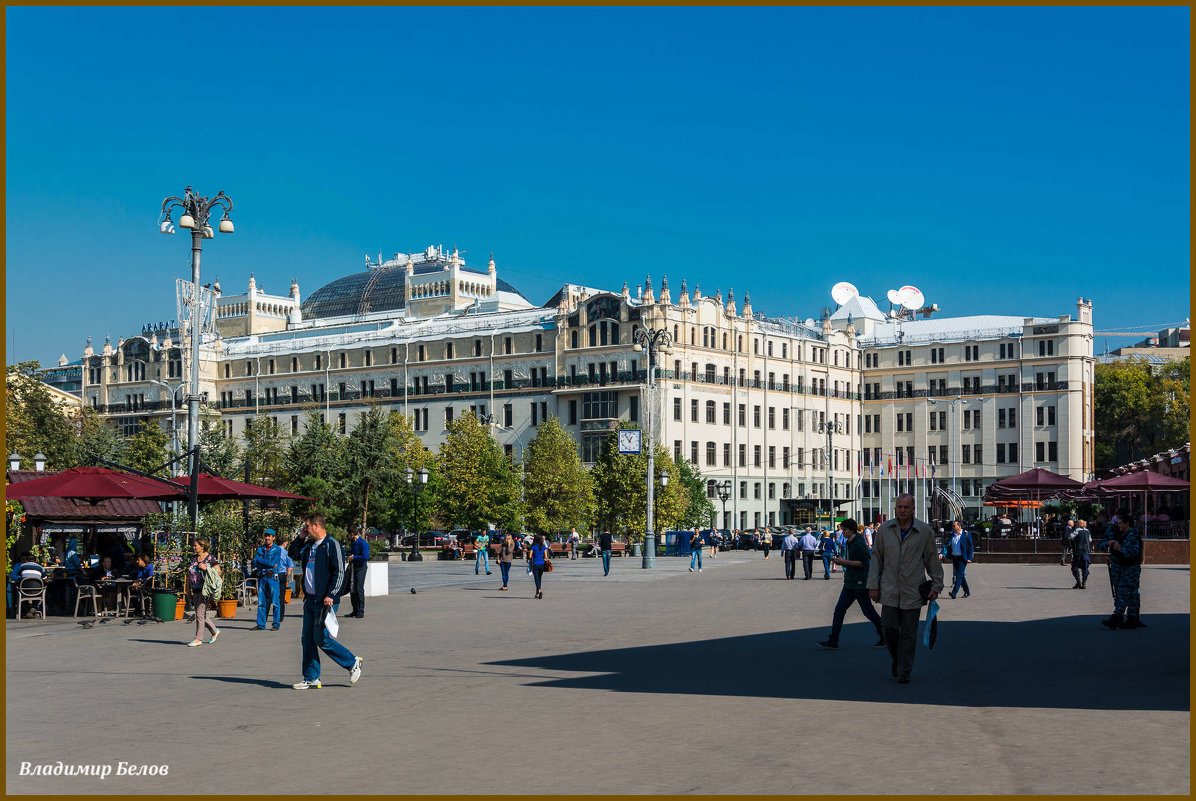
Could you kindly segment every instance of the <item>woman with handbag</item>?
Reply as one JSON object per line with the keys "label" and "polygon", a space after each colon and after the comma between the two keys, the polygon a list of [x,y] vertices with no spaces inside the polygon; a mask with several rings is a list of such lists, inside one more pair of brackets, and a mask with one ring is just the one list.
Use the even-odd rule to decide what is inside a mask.
{"label": "woman with handbag", "polygon": [[212,632],[208,643],[214,643],[221,632],[212,621],[207,618],[207,608],[215,605],[215,596],[219,594],[218,588],[222,582],[219,562],[207,551],[211,544],[205,538],[197,538],[193,544],[194,559],[188,569],[188,588],[195,613],[196,629],[195,637],[187,646],[196,647],[203,644],[202,637],[205,627]]}
{"label": "woman with handbag", "polygon": [[528,561],[536,586],[535,598],[542,599],[543,593],[541,588],[543,574],[552,570],[549,547],[543,534],[536,536],[535,543],[528,552]]}
{"label": "woman with handbag", "polygon": [[514,539],[508,531],[499,544],[497,557],[501,572],[502,578],[502,585],[500,590],[504,591],[508,591],[508,585],[509,573],[516,549]]}

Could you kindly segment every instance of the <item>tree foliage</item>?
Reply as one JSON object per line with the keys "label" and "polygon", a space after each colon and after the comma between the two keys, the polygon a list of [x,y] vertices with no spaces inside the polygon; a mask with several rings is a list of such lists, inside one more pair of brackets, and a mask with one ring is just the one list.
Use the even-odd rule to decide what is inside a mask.
{"label": "tree foliage", "polygon": [[[394,436],[393,442],[395,471],[394,478],[379,487],[380,502],[377,518],[381,524],[393,531],[412,529],[425,532],[431,528],[436,514],[438,491],[442,483],[436,469],[437,455],[425,448],[413,428],[411,418],[396,412],[390,412]],[[428,481],[419,492],[417,501],[415,484],[419,481],[418,471],[424,467],[430,472]],[[408,485],[404,471],[409,468],[412,472],[412,484]]]}
{"label": "tree foliage", "polygon": [[678,463],[679,485],[684,489],[688,502],[682,523],[680,528],[708,528],[715,515],[714,506],[706,491],[706,483],[698,467],[687,460],[683,459]]}
{"label": "tree foliage", "polygon": [[359,417],[345,444],[347,472],[344,483],[354,522],[366,528],[371,498],[378,488],[396,480],[397,463],[396,438],[393,419],[390,413],[377,406],[371,406]]}
{"label": "tree foliage", "polygon": [[[647,491],[647,453],[636,455],[620,455],[617,448],[617,432],[612,431],[608,436],[600,455],[592,470],[596,499],[595,521],[611,528],[612,532],[624,532],[633,541],[642,541],[646,527]],[[654,494],[654,528],[658,531],[676,528],[684,521],[689,502],[688,489],[682,482],[680,469],[665,449],[657,444],[654,449],[654,471],[658,477],[662,470],[669,474],[669,485],[662,488],[657,477]],[[636,424],[622,422],[618,428],[639,428]]]}
{"label": "tree foliage", "polygon": [[152,419],[143,421],[138,430],[128,441],[126,460],[127,465],[143,472],[164,477],[171,474],[162,466],[169,459],[168,452],[169,437],[158,423]]}
{"label": "tree foliage", "polygon": [[248,477],[249,483],[275,488],[284,487],[285,475],[285,447],[276,420],[263,414],[247,420],[244,436],[245,443],[239,472],[243,478],[245,471],[245,465],[249,466]]}
{"label": "tree foliage", "polygon": [[[205,420],[200,427],[199,444],[202,463],[215,475],[228,478],[237,478],[235,474],[240,457],[239,449],[235,441],[225,436],[222,430]],[[180,469],[186,471],[186,461],[179,463]]]}
{"label": "tree foliage", "polygon": [[442,482],[437,497],[440,518],[445,524],[475,529],[484,528],[487,523],[495,523],[499,528],[517,530],[521,521],[520,485],[512,464],[502,453],[496,441],[472,413],[463,415],[447,425],[448,434],[440,449],[437,462]]}
{"label": "tree foliage", "polygon": [[343,443],[330,425],[323,421],[317,411],[311,411],[307,414],[302,435],[292,441],[285,461],[284,472],[287,488],[294,493],[313,498],[314,502],[295,502],[292,506],[296,514],[310,506],[320,510],[331,520],[342,526],[346,525],[352,513],[346,512],[342,480],[347,468]]}
{"label": "tree foliage", "polygon": [[77,436],[77,447],[76,466],[92,466],[98,464],[98,460],[102,459],[116,463],[125,463],[128,441],[119,437],[113,427],[89,407],[83,407],[74,420]]}
{"label": "tree foliage", "polygon": [[46,468],[52,470],[66,469],[78,465],[78,438],[68,409],[55,401],[48,386],[36,376],[41,364],[36,361],[26,361],[7,366],[6,385],[5,431],[7,454],[17,453],[22,456],[25,463],[32,464],[34,455],[40,452],[46,456]]}
{"label": "tree foliage", "polygon": [[1190,360],[1186,359],[1152,370],[1145,359],[1132,358],[1096,364],[1094,378],[1095,458],[1097,468],[1110,468],[1149,456],[1159,451],[1180,444],[1187,439],[1189,427]]}
{"label": "tree foliage", "polygon": [[564,531],[575,527],[584,528],[592,513],[594,505],[593,483],[590,474],[582,465],[576,443],[560,424],[559,419],[554,416],[539,425],[536,435],[528,444],[524,452],[523,479],[527,529],[538,534]]}

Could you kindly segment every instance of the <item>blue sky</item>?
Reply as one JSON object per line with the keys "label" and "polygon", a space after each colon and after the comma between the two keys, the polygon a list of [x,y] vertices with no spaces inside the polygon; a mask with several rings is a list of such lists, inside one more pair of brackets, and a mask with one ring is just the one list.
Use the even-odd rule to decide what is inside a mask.
{"label": "blue sky", "polygon": [[137,334],[144,322],[174,318],[174,277],[189,277],[189,241],[155,232],[161,200],[190,184],[205,195],[222,189],[234,198],[236,233],[205,243],[203,280],[218,276],[226,292],[242,291],[251,271],[268,292],[282,294],[296,276],[304,295],[363,266],[364,255],[456,245],[478,266],[494,251],[501,275],[539,303],[566,281],[616,289],[668,274],[671,287],[751,291],[754,309],[778,316],[816,317],[836,280],[848,280],[879,301],[889,289],[914,283],[948,315],[995,313],[1050,316],[1074,312],[1077,296],[1092,297],[1097,330],[1171,323],[1189,317],[1189,9],[465,9],[7,8],[6,359],[79,359],[85,338]]}

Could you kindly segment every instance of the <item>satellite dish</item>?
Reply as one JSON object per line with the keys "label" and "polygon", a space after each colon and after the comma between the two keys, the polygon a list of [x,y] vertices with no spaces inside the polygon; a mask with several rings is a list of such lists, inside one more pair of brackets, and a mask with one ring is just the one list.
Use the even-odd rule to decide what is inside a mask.
{"label": "satellite dish", "polygon": [[891,304],[895,305],[900,305],[901,301],[900,299],[900,295],[898,290],[889,290],[887,293],[887,298]]}
{"label": "satellite dish", "polygon": [[859,294],[858,290],[851,282],[842,281],[835,284],[831,289],[831,295],[836,304],[841,306],[844,305]]}
{"label": "satellite dish", "polygon": [[804,324],[808,327],[814,328],[817,324],[813,318],[808,318]]}
{"label": "satellite dish", "polygon": [[897,292],[902,306],[911,310],[920,308],[924,305],[925,299],[923,293],[915,287],[906,285],[900,288]]}

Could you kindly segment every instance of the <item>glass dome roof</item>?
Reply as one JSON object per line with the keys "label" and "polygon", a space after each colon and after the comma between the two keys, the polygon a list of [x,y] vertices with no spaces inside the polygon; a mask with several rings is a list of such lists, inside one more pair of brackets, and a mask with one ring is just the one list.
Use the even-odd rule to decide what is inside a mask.
{"label": "glass dome roof", "polygon": [[[301,304],[303,319],[307,320],[403,309],[405,305],[406,266],[397,266],[372,269],[340,278],[318,289]],[[439,261],[427,261],[414,264],[414,274],[436,273],[444,270],[445,264]],[[527,300],[523,294],[502,279],[496,279],[496,289],[500,292],[509,292]],[[486,273],[462,267],[462,272],[482,275]]]}

